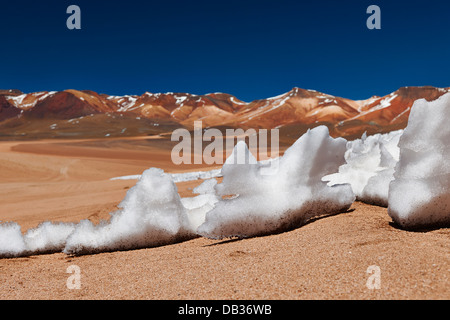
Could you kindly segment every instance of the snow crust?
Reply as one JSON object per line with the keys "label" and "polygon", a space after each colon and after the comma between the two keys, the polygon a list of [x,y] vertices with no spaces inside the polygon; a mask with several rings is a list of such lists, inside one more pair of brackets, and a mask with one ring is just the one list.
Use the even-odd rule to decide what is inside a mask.
{"label": "snow crust", "polygon": [[[198,180],[202,179],[209,179],[219,177],[221,176],[221,169],[212,169],[214,170],[206,171],[187,172],[183,173],[175,173],[171,174],[171,176],[174,182],[178,183],[179,182],[185,182]],[[142,175],[130,175],[128,176],[124,176],[111,178],[110,180],[139,180],[141,176]]]}
{"label": "snow crust", "polygon": [[152,168],[143,173],[136,185],[128,191],[126,196],[119,206],[120,210],[112,214],[110,221],[95,226],[88,220],[81,221],[68,238],[64,251],[68,254],[79,254],[118,250],[123,250],[156,246],[175,242],[194,237],[195,233],[191,230],[186,208],[183,205],[175,184],[169,175],[160,169]]}
{"label": "snow crust", "polygon": [[75,227],[75,224],[67,223],[60,223],[44,222],[44,223],[22,235],[21,228],[17,223],[8,223],[0,224],[0,257],[16,257],[34,254],[50,253],[60,251],[64,248],[67,237],[71,234]]}
{"label": "snow crust", "polygon": [[0,257],[14,257],[22,255],[26,250],[26,246],[22,235],[20,226],[16,223],[7,223],[3,224],[0,224]]}
{"label": "snow crust", "polygon": [[399,142],[400,152],[400,159],[395,169],[394,180],[390,185],[388,213],[396,223],[405,228],[415,228],[430,227],[436,225],[450,225],[450,127],[448,123],[450,116],[450,92],[429,103],[424,99],[417,100],[412,107],[407,127]]}
{"label": "snow crust", "polygon": [[[274,174],[260,174],[266,164],[258,163],[243,142],[238,143],[222,168],[223,182],[216,187],[216,192],[220,198],[213,209],[206,214],[206,220],[198,229],[198,233],[205,237],[216,239],[231,237],[249,237],[288,230],[301,225],[311,218],[316,216],[341,212],[348,209],[356,198],[349,185],[328,186],[320,179],[325,175],[337,171],[339,166],[345,162],[344,155],[346,148],[346,140],[341,138],[335,139],[331,138],[327,128],[323,126],[309,131],[304,135],[285,152],[284,156],[274,161],[278,161],[278,171]],[[237,158],[247,158],[247,162],[233,160]]]}
{"label": "snow crust", "polygon": [[393,178],[394,170],[399,158],[399,150],[398,143],[403,131],[399,130],[385,134],[376,134],[371,136],[363,135],[362,138],[347,142],[347,150],[345,153],[345,164],[339,167],[338,172],[324,177],[324,181],[329,181],[329,185],[347,183],[351,185],[357,199],[362,202],[388,207],[388,198],[389,184]]}

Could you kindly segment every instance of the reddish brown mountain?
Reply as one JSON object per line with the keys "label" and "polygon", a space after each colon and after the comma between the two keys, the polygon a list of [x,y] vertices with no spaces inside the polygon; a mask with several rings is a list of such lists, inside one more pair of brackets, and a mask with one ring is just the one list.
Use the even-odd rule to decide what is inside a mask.
{"label": "reddish brown mountain", "polygon": [[357,136],[366,131],[369,133],[384,132],[388,132],[393,130],[402,129],[406,127],[412,105],[417,99],[425,99],[429,101],[433,101],[449,91],[450,93],[450,88],[438,88],[426,86],[424,87],[404,87],[384,97],[373,97],[364,101],[357,101],[360,106],[358,110],[359,114],[343,121],[337,124],[336,128],[336,135],[351,136]]}
{"label": "reddish brown mountain", "polygon": [[[2,133],[1,127],[8,128],[8,136],[14,135],[15,130],[23,131],[19,135],[29,135],[23,123],[38,128],[37,122],[50,126],[41,130],[50,130],[54,133],[70,124],[71,132],[82,131],[93,126],[103,127],[101,135],[106,131],[108,136],[134,132],[147,133],[141,126],[149,124],[155,128],[161,123],[170,124],[170,128],[181,126],[192,128],[194,121],[201,120],[205,127],[217,127],[222,126],[248,128],[280,128],[284,133],[301,134],[308,128],[323,124],[328,126],[334,136],[354,137],[359,136],[365,131],[370,133],[391,131],[405,127],[411,107],[415,100],[422,98],[433,100],[450,91],[450,88],[418,87],[404,87],[384,97],[373,97],[367,100],[355,101],[314,91],[297,88],[279,96],[246,103],[229,94],[219,93],[200,95],[181,93],[146,93],[140,96],[111,96],[90,91],[67,90],[60,92],[41,92],[25,94],[17,90],[0,90],[0,137]],[[89,126],[84,126],[86,119],[90,115]],[[140,126],[138,130],[132,130],[131,126]],[[116,119],[113,121],[105,121],[105,119]],[[123,126],[125,119],[127,127]]]}

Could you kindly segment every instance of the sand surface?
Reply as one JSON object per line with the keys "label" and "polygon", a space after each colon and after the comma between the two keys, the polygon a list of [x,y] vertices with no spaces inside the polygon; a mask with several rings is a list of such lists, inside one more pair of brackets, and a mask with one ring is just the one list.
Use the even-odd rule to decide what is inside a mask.
{"label": "sand surface", "polygon": [[[241,240],[215,241],[201,238],[162,247],[73,257],[61,253],[12,259],[0,259],[0,299],[450,299],[450,229],[446,228],[423,232],[410,232],[396,228],[387,213],[387,209],[356,202],[347,213],[314,219],[301,228],[280,234]],[[138,174],[151,167],[158,167],[170,172],[194,171],[208,168],[200,166],[174,166],[170,160],[170,145],[161,139],[130,138],[121,140],[75,141],[0,142],[0,221],[14,221],[20,223],[23,232],[45,221],[78,221],[88,219],[97,222],[108,217],[136,181],[131,180],[110,181],[113,177]],[[66,269],[72,265],[79,266],[81,273],[81,290],[69,290],[66,284],[69,276]],[[366,272],[371,265],[380,269],[380,289],[368,289],[367,282],[372,275]],[[181,196],[190,196],[192,188],[201,182],[178,183]]]}

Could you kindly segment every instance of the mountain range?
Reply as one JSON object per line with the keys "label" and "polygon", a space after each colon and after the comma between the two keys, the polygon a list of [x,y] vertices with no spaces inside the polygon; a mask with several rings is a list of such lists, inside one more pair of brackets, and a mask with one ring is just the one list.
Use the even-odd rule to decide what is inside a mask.
{"label": "mountain range", "polygon": [[272,129],[277,128],[285,135],[295,139],[308,129],[320,125],[325,125],[329,127],[331,135],[349,138],[360,137],[365,131],[369,134],[392,131],[406,127],[410,110],[415,100],[423,98],[431,101],[450,91],[450,88],[425,87],[403,87],[386,96],[374,96],[365,100],[352,100],[315,91],[295,88],[288,92],[275,97],[245,102],[232,95],[224,93],[213,93],[202,95],[183,93],[153,93],[147,92],[139,96],[135,95],[116,96],[101,94],[91,91],[68,90],[57,92],[46,92],[24,93],[18,90],[0,90],[0,139],[70,137],[101,137],[142,135],[169,132],[176,128],[183,127],[192,129],[195,121],[201,120],[204,127]]}

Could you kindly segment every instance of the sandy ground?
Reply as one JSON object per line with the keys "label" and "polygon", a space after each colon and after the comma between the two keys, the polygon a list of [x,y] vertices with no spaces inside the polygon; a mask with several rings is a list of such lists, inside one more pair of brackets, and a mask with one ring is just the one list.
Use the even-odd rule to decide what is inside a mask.
{"label": "sandy ground", "polygon": [[[446,228],[424,232],[410,232],[395,228],[385,209],[356,202],[348,212],[313,220],[301,228],[285,233],[242,240],[214,241],[201,238],[162,247],[77,257],[71,257],[61,253],[12,259],[0,259],[0,299],[450,299],[450,229]],[[95,222],[108,217],[136,181],[109,181],[113,177],[138,174],[150,167],[159,167],[173,173],[200,168],[174,166],[170,160],[170,149],[165,142],[156,140],[144,143],[138,139],[123,140],[79,141],[0,142],[0,221],[18,221],[24,232],[44,221],[79,221],[86,218]],[[81,290],[67,288],[67,267],[77,265],[81,272]],[[380,289],[370,289],[367,285],[375,275],[366,271],[374,265],[379,272]],[[199,182],[178,183],[181,196],[189,196],[191,191]]]}

